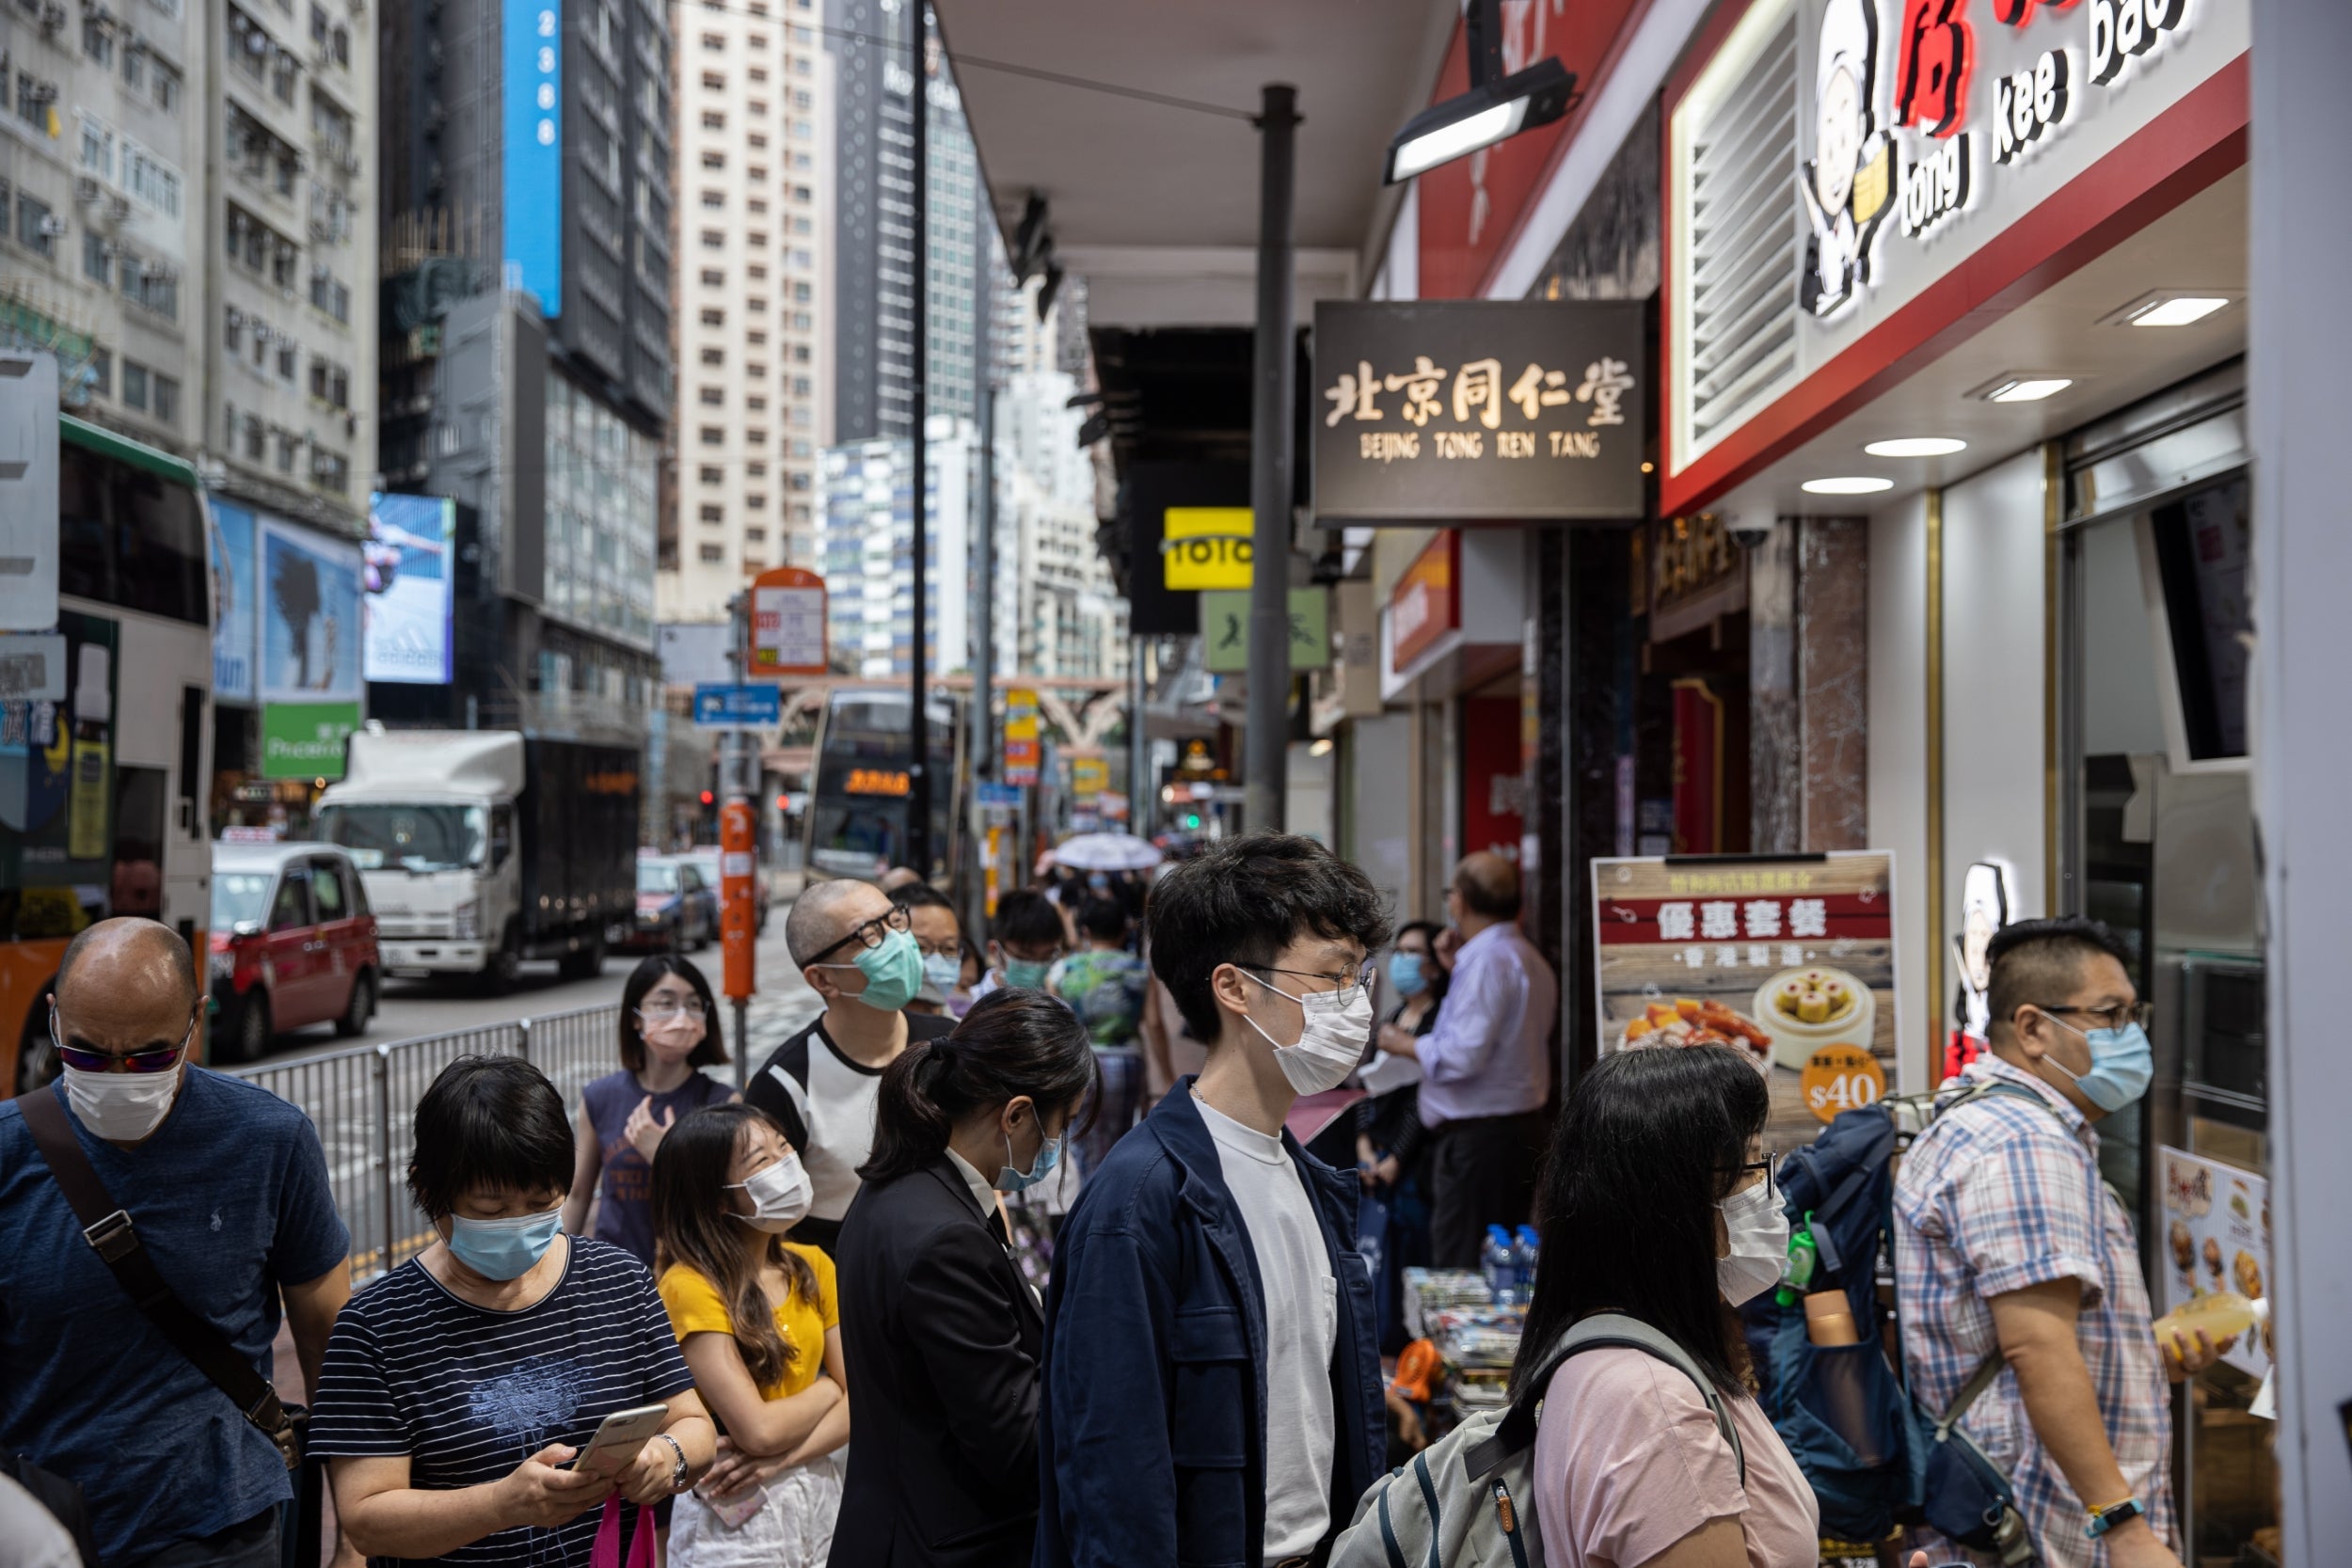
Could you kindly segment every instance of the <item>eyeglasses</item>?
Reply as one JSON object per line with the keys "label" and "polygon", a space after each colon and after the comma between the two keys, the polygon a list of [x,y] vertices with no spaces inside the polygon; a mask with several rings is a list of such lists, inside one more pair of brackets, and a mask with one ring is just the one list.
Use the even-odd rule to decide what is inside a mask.
{"label": "eyeglasses", "polygon": [[178,1066],[186,1053],[197,1024],[197,1018],[192,1014],[186,1033],[179,1044],[152,1047],[120,1055],[67,1045],[53,1008],[51,1022],[53,1042],[62,1065],[86,1072],[124,1072],[143,1075],[168,1072]]}
{"label": "eyeglasses", "polygon": [[1265,974],[1282,974],[1322,981],[1330,988],[1328,993],[1337,999],[1337,1005],[1343,1008],[1351,1005],[1359,993],[1371,987],[1377,969],[1376,962],[1366,960],[1355,974],[1301,971],[1259,964],[1238,964],[1237,967]]}
{"label": "eyeglasses", "polygon": [[2137,1024],[2145,1029],[2152,1021],[2154,1008],[2153,1003],[2142,1001],[2132,1004],[2120,1004],[2104,1008],[2061,1005],[2031,1004],[2040,1010],[2052,1015],[2072,1013],[2099,1019],[2104,1027],[2118,1031],[2131,1024]]}
{"label": "eyeglasses", "polygon": [[865,951],[881,947],[889,932],[911,932],[911,915],[907,906],[894,905],[889,911],[861,924],[842,938],[813,956],[803,967],[820,963],[853,942],[859,942]]}
{"label": "eyeglasses", "polygon": [[648,1001],[638,1008],[639,1018],[651,1022],[668,1022],[683,1016],[700,1021],[707,1017],[707,1010],[701,999],[690,997],[682,1001],[665,998]]}
{"label": "eyeglasses", "polygon": [[[1742,1177],[1752,1172],[1763,1172],[1766,1190],[1773,1196],[1778,1196],[1777,1170],[1780,1156],[1774,1152],[1768,1152],[1761,1160],[1745,1163],[1735,1168],[1734,1174]],[[1741,1182],[1734,1191],[1747,1190],[1747,1183]]]}

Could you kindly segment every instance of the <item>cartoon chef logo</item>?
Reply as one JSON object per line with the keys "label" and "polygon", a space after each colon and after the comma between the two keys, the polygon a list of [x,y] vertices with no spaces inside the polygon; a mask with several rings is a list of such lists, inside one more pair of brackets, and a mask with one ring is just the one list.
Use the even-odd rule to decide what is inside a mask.
{"label": "cartoon chef logo", "polygon": [[1832,314],[1850,300],[1858,285],[1869,281],[1873,244],[1879,226],[1892,208],[1896,159],[1889,136],[1877,127],[1875,108],[1878,23],[1874,0],[1827,0],[1819,40],[1816,77],[1815,157],[1800,170],[1800,183],[1811,232],[1800,291],[1800,304],[1818,318]]}

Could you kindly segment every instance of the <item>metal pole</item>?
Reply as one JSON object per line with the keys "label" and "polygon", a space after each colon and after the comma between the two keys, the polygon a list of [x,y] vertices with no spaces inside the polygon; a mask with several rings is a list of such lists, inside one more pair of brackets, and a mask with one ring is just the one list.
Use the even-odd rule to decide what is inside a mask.
{"label": "metal pole", "polygon": [[1129,831],[1149,838],[1154,826],[1153,801],[1155,798],[1150,773],[1150,743],[1147,732],[1149,687],[1145,638],[1131,637],[1128,723],[1129,757]]}
{"label": "metal pole", "polygon": [[1295,87],[1276,84],[1263,87],[1262,112],[1256,122],[1262,136],[1262,169],[1252,402],[1251,499],[1253,513],[1253,569],[1249,616],[1245,770],[1245,825],[1248,831],[1283,830],[1290,674],[1287,598],[1292,520],[1295,349],[1293,229]]}
{"label": "metal pole", "polygon": [[748,1000],[738,998],[732,1002],[735,1037],[735,1077],[739,1099],[746,1091],[749,1068],[750,1043],[748,1036]]}
{"label": "metal pole", "polygon": [[[968,727],[971,778],[977,782],[994,779],[998,763],[993,719],[994,659],[995,503],[993,449],[994,393],[985,360],[987,337],[979,334],[982,360],[977,379],[979,441],[977,530],[975,550],[973,691]],[[973,871],[966,893],[964,915],[968,930],[977,933],[987,929],[987,879],[978,859],[985,850],[987,811],[976,807],[969,815],[973,852],[963,857],[964,865]]]}
{"label": "metal pole", "polygon": [[386,1273],[394,1265],[392,1251],[396,1234],[395,1194],[400,1184],[395,1173],[390,1125],[389,1069],[391,1046],[379,1045],[375,1048],[373,1090],[378,1165],[381,1228],[377,1273]]}
{"label": "metal pole", "polygon": [[910,733],[912,754],[908,805],[907,863],[928,880],[931,871],[930,830],[929,722],[926,699],[929,672],[927,564],[928,285],[927,0],[916,0],[900,13],[910,18],[913,214],[911,275],[912,398]]}

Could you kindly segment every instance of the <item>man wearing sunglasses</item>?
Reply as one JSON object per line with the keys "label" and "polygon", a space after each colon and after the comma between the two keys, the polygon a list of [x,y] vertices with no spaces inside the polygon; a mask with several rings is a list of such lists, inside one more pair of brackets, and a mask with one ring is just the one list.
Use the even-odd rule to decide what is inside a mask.
{"label": "man wearing sunglasses", "polygon": [[[329,1328],[350,1293],[347,1231],[335,1211],[321,1144],[307,1117],[273,1094],[192,1063],[204,1001],[187,942],[153,921],[121,917],[89,927],[66,948],[52,998],[50,1023],[64,1070],[58,1092],[80,1150],[172,1294],[267,1377],[282,1303],[307,1386],[315,1386]],[[280,1560],[279,1507],[294,1497],[286,1464],[272,1441],[136,1306],[97,1248],[114,1233],[90,1241],[27,1127],[21,1101],[0,1104],[0,1444],[83,1488],[108,1568],[134,1568],[160,1556],[193,1568],[274,1568]]]}
{"label": "man wearing sunglasses", "polygon": [[861,1185],[857,1171],[871,1152],[876,1101],[882,1074],[913,1039],[930,1039],[951,1032],[953,1017],[907,1011],[925,983],[924,955],[913,932],[909,910],[868,882],[834,879],[810,886],[794,903],[786,927],[787,948],[826,1009],[772,1053],[749,1083],[744,1099],[777,1119],[792,1148],[799,1150],[813,1191],[810,1210],[790,1233],[794,1241],[832,1250],[850,1203]]}

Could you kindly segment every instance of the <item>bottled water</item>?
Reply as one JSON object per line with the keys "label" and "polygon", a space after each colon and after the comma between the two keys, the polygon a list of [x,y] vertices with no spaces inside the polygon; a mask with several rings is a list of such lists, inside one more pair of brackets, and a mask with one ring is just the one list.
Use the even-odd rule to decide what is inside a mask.
{"label": "bottled water", "polygon": [[1516,1260],[1513,1243],[1508,1230],[1499,1223],[1487,1227],[1486,1240],[1482,1252],[1482,1272],[1488,1286],[1493,1303],[1499,1306],[1514,1304],[1518,1298]]}
{"label": "bottled water", "polygon": [[1517,1228],[1514,1261],[1518,1303],[1531,1303],[1536,1275],[1540,1246],[1540,1237],[1533,1225],[1522,1225]]}

